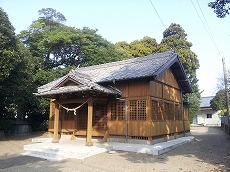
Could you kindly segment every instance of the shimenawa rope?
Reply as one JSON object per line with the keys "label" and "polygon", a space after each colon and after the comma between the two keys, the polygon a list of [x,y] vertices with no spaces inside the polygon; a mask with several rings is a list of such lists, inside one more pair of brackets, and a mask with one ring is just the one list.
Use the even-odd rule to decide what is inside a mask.
{"label": "shimenawa rope", "polygon": [[56,101],[60,106],[66,110],[68,111],[66,112],[73,111],[75,116],[76,115],[78,114],[76,112],[77,110],[78,109],[81,107],[91,99],[90,97],[89,99],[88,99],[83,103],[79,106],[75,108],[68,108],[62,105],[57,101]]}

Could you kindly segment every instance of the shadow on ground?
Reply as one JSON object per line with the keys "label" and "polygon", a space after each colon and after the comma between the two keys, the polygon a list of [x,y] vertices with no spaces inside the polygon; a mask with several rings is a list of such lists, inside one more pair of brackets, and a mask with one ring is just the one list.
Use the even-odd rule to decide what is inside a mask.
{"label": "shadow on ground", "polygon": [[30,171],[44,171],[61,172],[63,167],[60,165],[63,163],[65,163],[65,161],[57,162],[48,161],[46,160],[34,157],[26,156],[14,155],[16,156],[6,156],[8,157],[2,156],[0,158],[0,171],[15,171],[19,172]]}
{"label": "shadow on ground", "polygon": [[5,138],[0,138],[1,143],[3,141],[15,140],[16,141],[23,141],[29,139],[31,142],[31,138],[39,137],[43,136],[47,136],[48,135],[47,132],[43,131],[39,131],[41,132],[34,132],[30,134],[26,135],[6,135]]}
{"label": "shadow on ground", "polygon": [[45,161],[43,160],[38,158],[26,156],[10,156],[10,157],[7,155],[0,157],[0,169],[5,169],[10,168],[16,166],[20,166],[33,163],[41,161]]}

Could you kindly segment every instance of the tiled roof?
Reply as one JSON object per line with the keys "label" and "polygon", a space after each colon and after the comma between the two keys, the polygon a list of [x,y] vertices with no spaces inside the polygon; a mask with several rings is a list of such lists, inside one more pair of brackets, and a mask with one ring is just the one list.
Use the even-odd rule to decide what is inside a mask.
{"label": "tiled roof", "polygon": [[[83,74],[80,74],[75,72],[76,75],[73,75],[71,71],[69,74],[59,79],[42,86],[38,88],[38,93],[35,94],[41,96],[60,94],[77,92],[90,91],[95,91],[101,93],[105,93],[111,95],[109,94],[116,95],[121,95],[121,92],[115,88],[114,88],[110,86],[103,86],[91,81],[88,77]],[[72,86],[58,87],[58,85],[68,78],[69,77],[78,82],[80,84],[78,85]]]}
{"label": "tiled roof", "polygon": [[215,96],[211,96],[207,97],[201,97],[201,102],[200,107],[203,108],[207,108],[211,107],[210,102],[214,97]]}
{"label": "tiled roof", "polygon": [[156,75],[157,71],[163,67],[165,65],[171,60],[173,56],[176,56],[176,54],[170,51],[166,52],[142,57],[135,58],[127,60],[120,61],[109,63],[98,65],[80,68],[76,68],[75,72],[79,72],[87,75],[91,78],[93,82],[104,82],[116,80],[125,80],[129,79],[147,77]]}
{"label": "tiled roof", "polygon": [[[135,79],[147,77],[158,77],[165,72],[165,70],[171,67],[173,71],[175,68],[175,74],[174,74],[177,79],[179,84],[184,92],[191,92],[191,87],[185,75],[184,70],[177,54],[172,51],[161,53],[147,56],[120,61],[86,67],[78,68],[69,72],[69,74],[65,76],[38,88],[38,92],[37,95],[44,95],[64,93],[71,92],[75,92],[93,89],[88,85],[92,84],[96,84],[94,88],[106,93],[117,94],[120,92],[112,87],[107,88],[103,85],[106,83],[117,81]],[[66,88],[56,87],[68,77],[70,77],[74,80],[81,84],[77,86],[73,86]]]}

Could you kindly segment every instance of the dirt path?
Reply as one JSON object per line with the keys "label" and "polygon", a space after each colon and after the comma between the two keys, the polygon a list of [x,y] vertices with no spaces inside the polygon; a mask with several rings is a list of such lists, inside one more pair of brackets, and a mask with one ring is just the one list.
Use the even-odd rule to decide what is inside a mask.
{"label": "dirt path", "polygon": [[71,159],[58,162],[47,161],[42,159],[19,155],[19,153],[23,152],[22,148],[24,144],[30,143],[31,141],[28,137],[20,138],[13,138],[0,141],[0,171],[12,171],[16,172],[23,171],[47,171],[54,172],[83,171],[90,172],[88,171],[99,172],[105,171],[110,172],[134,171],[140,172],[144,171],[175,172],[211,172],[217,171],[219,172],[230,171],[230,137],[219,128],[197,127],[192,127],[191,133],[194,135],[196,140],[181,146],[169,152],[159,156],[152,156],[144,154],[121,152],[117,152],[113,154],[104,153],[90,157],[84,160],[77,160]]}

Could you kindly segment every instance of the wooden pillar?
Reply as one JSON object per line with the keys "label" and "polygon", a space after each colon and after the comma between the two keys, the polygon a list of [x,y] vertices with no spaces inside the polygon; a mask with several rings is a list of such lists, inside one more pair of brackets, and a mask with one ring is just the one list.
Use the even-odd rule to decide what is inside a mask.
{"label": "wooden pillar", "polygon": [[93,146],[92,137],[92,125],[93,109],[93,104],[92,97],[88,102],[88,114],[87,129],[87,135],[86,142],[86,146]]}
{"label": "wooden pillar", "polygon": [[146,129],[147,131],[148,141],[151,141],[152,139],[152,132],[153,134],[152,129],[152,124],[151,126],[152,117],[152,101],[150,96],[147,96],[146,103],[146,116],[147,114],[146,118],[147,124],[146,123],[147,127]]}
{"label": "wooden pillar", "polygon": [[55,100],[55,107],[54,122],[54,132],[53,141],[51,142],[55,143],[58,143],[59,141],[58,135],[59,125],[59,106],[57,102]]}
{"label": "wooden pillar", "polygon": [[48,130],[53,129],[54,126],[53,125],[54,120],[55,108],[55,99],[50,99],[50,112],[49,117]]}

